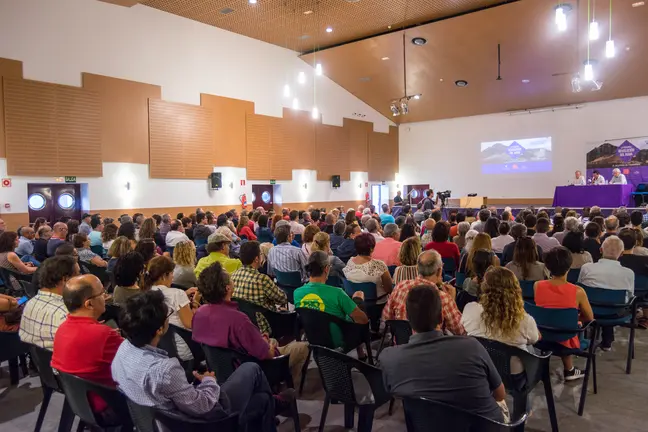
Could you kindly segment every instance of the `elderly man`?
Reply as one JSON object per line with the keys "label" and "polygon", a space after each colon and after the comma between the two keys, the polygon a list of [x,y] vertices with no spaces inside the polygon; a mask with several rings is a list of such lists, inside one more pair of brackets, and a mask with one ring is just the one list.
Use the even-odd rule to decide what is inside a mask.
{"label": "elderly man", "polygon": [[92,228],[90,224],[92,216],[93,215],[87,214],[89,213],[84,213],[82,217],[81,223],[79,226],[79,233],[86,234],[88,237],[92,231]]}
{"label": "elderly man", "polygon": [[428,286],[433,289],[437,289],[441,298],[442,324],[442,329],[447,330],[456,335],[460,335],[466,333],[461,323],[461,315],[454,300],[456,296],[456,289],[451,285],[443,283],[443,264],[441,256],[436,250],[429,250],[420,254],[417,260],[417,265],[418,277],[413,280],[403,281],[396,286],[389,297],[382,314],[383,320],[407,320],[406,300],[409,293],[413,288],[422,285]]}
{"label": "elderly man", "polygon": [[627,180],[625,175],[621,173],[620,169],[616,168],[612,171],[613,175],[608,183],[611,184],[623,184],[623,185],[627,184]]}
{"label": "elderly man", "polygon": [[586,185],[586,180],[584,176],[582,174],[580,170],[576,170],[575,173],[575,178],[572,183],[575,185],[579,186],[582,185]]}
{"label": "elderly man", "polygon": [[231,241],[227,236],[217,232],[211,235],[208,239],[208,243],[206,249],[209,255],[199,260],[194,271],[196,277],[199,277],[200,273],[206,268],[219,261],[224,268],[230,275],[242,266],[241,260],[229,257]]}
{"label": "elderly man", "polygon": [[57,247],[64,243],[67,236],[68,231],[68,227],[66,223],[60,222],[54,223],[53,233],[47,244],[47,256],[49,257],[54,256]]}
{"label": "elderly man", "polygon": [[574,217],[567,217],[565,220],[565,226],[564,231],[560,232],[554,233],[553,238],[557,240],[562,244],[564,238],[568,232],[574,232],[578,231],[580,223],[578,219]]}
{"label": "elderly man", "polygon": [[301,248],[292,245],[293,238],[290,225],[277,225],[274,234],[277,245],[271,249],[268,255],[268,275],[273,276],[275,271],[286,272],[299,272],[301,276],[302,282],[307,282],[308,276],[305,267],[307,263],[307,258]]}
{"label": "elderly man", "polygon": [[396,266],[400,265],[399,258],[398,259],[400,248],[402,243],[399,241],[400,235],[400,231],[398,227],[395,223],[389,223],[385,225],[384,232],[384,240],[376,244],[372,257],[372,258],[383,261],[388,266]]}
{"label": "elderly man", "polygon": [[166,234],[165,242],[167,247],[175,247],[179,242],[184,241],[189,241],[188,237],[185,233],[184,226],[180,220],[174,220],[170,225],[170,231]]}
{"label": "elderly man", "polygon": [[[619,260],[624,251],[624,243],[620,238],[615,235],[611,235],[603,241],[601,248],[602,256],[597,263],[587,263],[582,266],[579,274],[578,283],[589,287],[606,289],[627,291],[630,295],[634,293],[634,288],[635,276],[632,270],[623,266]],[[601,348],[605,351],[609,351],[614,338],[613,327],[603,327]]]}
{"label": "elderly man", "polygon": [[424,223],[425,227],[425,233],[421,238],[421,245],[423,249],[424,249],[427,244],[431,242],[432,242],[432,233],[434,228],[436,224],[436,220],[432,218],[427,218]]}
{"label": "elderly man", "polygon": [[34,247],[34,243],[35,233],[33,228],[27,226],[20,229],[20,234],[19,243],[18,247],[13,251],[21,257],[26,256],[33,255]]}
{"label": "elderly man", "polygon": [[479,211],[478,216],[478,220],[474,221],[471,225],[471,229],[475,230],[481,233],[483,232],[486,221],[488,220],[491,215],[491,211],[487,209],[483,209]]}
{"label": "elderly man", "polygon": [[35,259],[42,263],[47,257],[47,248],[48,242],[52,235],[53,231],[51,227],[47,225],[41,225],[38,230],[38,238],[33,243],[33,255]]}
{"label": "elderly man", "polygon": [[[368,233],[372,234],[374,236],[376,243],[378,243],[384,240],[384,238],[379,231],[379,224],[375,219],[370,217],[366,222],[363,222],[363,224]],[[364,216],[363,219],[364,221]]]}
{"label": "elderly man", "polygon": [[612,215],[605,219],[605,229],[606,231],[601,238],[602,243],[607,237],[617,235],[618,230],[619,226],[619,221],[617,217]]}

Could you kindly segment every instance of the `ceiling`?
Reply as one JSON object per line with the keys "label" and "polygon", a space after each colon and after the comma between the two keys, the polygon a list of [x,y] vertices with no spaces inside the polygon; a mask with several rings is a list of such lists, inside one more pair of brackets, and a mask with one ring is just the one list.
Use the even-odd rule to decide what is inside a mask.
{"label": "ceiling", "polygon": [[[421,99],[409,101],[409,115],[392,117],[389,102],[404,95],[403,48],[403,32],[396,32],[336,47],[301,57],[307,63],[320,62],[326,75],[378,111],[398,123],[430,120],[648,95],[648,6],[633,7],[634,0],[614,0],[612,35],[616,45],[616,58],[608,59],[604,57],[605,44],[608,37],[609,1],[597,0],[595,11],[602,32],[599,40],[591,42],[590,59],[598,59],[595,76],[604,83],[600,91],[590,91],[590,83],[584,85],[581,93],[572,93],[571,80],[574,73],[583,73],[583,63],[587,58],[587,0],[564,0],[573,6],[573,11],[568,14],[568,31],[558,33],[555,22],[554,0],[523,0],[406,30],[407,76],[407,91],[409,95],[422,93]],[[497,80],[497,44],[501,44],[501,81]],[[415,46],[409,41],[416,36],[427,38],[425,46]],[[455,86],[455,80],[467,80],[469,85],[463,88]]]}

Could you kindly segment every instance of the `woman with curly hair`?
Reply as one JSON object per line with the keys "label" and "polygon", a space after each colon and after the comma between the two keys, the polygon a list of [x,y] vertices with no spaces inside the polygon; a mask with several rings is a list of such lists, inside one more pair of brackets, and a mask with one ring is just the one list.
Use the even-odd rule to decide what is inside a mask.
{"label": "woman with curly hair", "polygon": [[[461,321],[468,335],[490,339],[494,340],[526,350],[538,341],[540,336],[535,320],[525,312],[521,289],[518,280],[511,270],[501,267],[491,267],[484,276],[479,302],[472,302],[467,304],[464,309]],[[516,374],[523,372],[523,368],[519,359],[514,357],[511,363],[511,373]]]}
{"label": "woman with curly hair", "polygon": [[181,241],[175,247],[173,256],[173,260],[176,265],[173,274],[173,284],[178,285],[186,289],[196,286],[197,280],[194,271],[196,263],[196,247],[192,241]]}

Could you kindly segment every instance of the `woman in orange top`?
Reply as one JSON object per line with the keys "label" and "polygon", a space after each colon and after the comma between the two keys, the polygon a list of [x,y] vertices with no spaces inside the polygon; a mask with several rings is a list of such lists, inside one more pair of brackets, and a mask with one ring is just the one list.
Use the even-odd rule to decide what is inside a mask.
{"label": "woman in orange top", "polygon": [[[594,315],[585,291],[579,286],[566,282],[567,274],[572,264],[572,253],[564,247],[559,247],[551,250],[545,256],[545,264],[551,274],[551,279],[535,282],[534,287],[534,298],[537,306],[547,308],[575,308],[579,310],[579,320],[583,322],[594,320]],[[573,366],[572,356],[566,356],[562,358],[564,369],[564,377],[566,381],[576,380],[583,377],[582,371]],[[579,336],[577,335],[572,338],[560,343],[568,348],[580,349],[580,343]]]}
{"label": "woman in orange top", "polygon": [[257,240],[257,237],[252,230],[249,225],[249,218],[246,216],[240,216],[239,223],[237,229],[237,235],[240,236],[245,235],[249,241]]}

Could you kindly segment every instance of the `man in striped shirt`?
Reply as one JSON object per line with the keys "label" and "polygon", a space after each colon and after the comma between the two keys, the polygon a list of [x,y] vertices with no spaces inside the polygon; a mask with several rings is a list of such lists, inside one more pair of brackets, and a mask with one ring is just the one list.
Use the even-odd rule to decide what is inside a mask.
{"label": "man in striped shirt", "polygon": [[62,297],[63,288],[69,279],[80,274],[80,269],[77,260],[71,256],[55,256],[44,261],[39,272],[40,288],[39,293],[27,302],[22,315],[19,332],[19,336],[22,342],[36,345],[42,348],[52,350],[55,333],[60,325],[66,318],[68,313]]}
{"label": "man in striped shirt", "polygon": [[272,276],[275,271],[286,272],[299,272],[301,276],[302,282],[308,281],[308,277],[305,267],[307,263],[306,256],[300,248],[291,245],[293,237],[291,233],[291,229],[290,225],[281,225],[276,228],[274,233],[277,245],[270,250],[268,257],[268,274]]}

